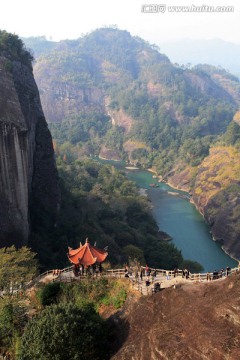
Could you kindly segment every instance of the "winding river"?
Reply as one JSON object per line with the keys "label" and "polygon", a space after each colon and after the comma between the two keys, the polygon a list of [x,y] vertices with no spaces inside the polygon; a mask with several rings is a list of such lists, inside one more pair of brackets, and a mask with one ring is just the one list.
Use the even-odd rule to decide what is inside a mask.
{"label": "winding river", "polygon": [[[129,179],[135,181],[140,188],[145,188],[148,196],[152,203],[153,207],[153,215],[160,229],[168,233],[173,238],[172,241],[181,252],[184,258],[200,262],[204,268],[204,271],[212,271],[221,269],[227,266],[233,267],[237,267],[237,262],[226,254],[221,248],[219,244],[213,241],[210,232],[210,228],[205,222],[203,218],[196,209],[194,205],[190,203],[187,199],[174,194],[188,195],[186,193],[174,189],[164,183],[157,183],[157,179],[153,179],[153,174],[147,171],[135,169],[129,170],[125,169],[124,164],[110,161],[103,161],[112,164],[122,171],[124,168]],[[157,184],[160,187],[149,187],[153,183]]]}

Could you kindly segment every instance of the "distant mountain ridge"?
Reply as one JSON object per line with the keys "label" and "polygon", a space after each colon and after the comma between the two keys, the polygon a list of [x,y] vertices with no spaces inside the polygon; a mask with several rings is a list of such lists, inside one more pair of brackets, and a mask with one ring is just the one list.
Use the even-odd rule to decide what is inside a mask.
{"label": "distant mountain ridge", "polygon": [[219,66],[226,69],[230,72],[240,77],[240,65],[239,61],[240,55],[240,44],[236,44],[219,39],[212,39],[208,40],[198,39],[181,39],[179,40],[159,43],[160,48],[170,59],[174,63],[185,64],[183,65],[190,64],[194,65],[203,64],[208,64],[213,65],[217,67]]}

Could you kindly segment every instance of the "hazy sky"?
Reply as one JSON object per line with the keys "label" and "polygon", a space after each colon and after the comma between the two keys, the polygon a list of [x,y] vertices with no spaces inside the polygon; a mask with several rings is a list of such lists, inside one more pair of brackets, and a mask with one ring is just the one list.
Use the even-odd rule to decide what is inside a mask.
{"label": "hazy sky", "polygon": [[[160,1],[138,0],[64,0],[1,0],[0,23],[0,29],[15,33],[22,37],[45,35],[54,40],[79,38],[82,34],[103,26],[116,24],[121,29],[125,29],[131,32],[132,35],[137,35],[153,43],[159,43],[170,40],[175,40],[181,38],[204,39],[219,38],[236,43],[240,44],[240,0],[166,0]],[[192,6],[196,7],[203,6],[234,6],[234,12],[171,12],[168,7],[171,6]],[[165,12],[151,13],[142,12],[142,5],[148,5],[151,4],[165,5]],[[149,5],[144,9],[149,11]]]}

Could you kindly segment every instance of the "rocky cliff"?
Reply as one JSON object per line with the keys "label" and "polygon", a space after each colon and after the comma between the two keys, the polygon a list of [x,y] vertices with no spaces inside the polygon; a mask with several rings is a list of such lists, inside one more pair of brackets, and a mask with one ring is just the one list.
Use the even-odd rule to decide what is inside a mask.
{"label": "rocky cliff", "polygon": [[203,216],[208,224],[210,225],[213,238],[220,243],[225,251],[236,259],[240,259],[240,228],[239,224],[240,208],[240,183],[239,179],[240,173],[240,157],[238,149],[233,146],[216,146],[211,148],[210,153],[201,163],[198,167],[190,167],[185,164],[181,164],[168,174],[168,182],[172,186],[192,193],[192,200],[196,207]]}
{"label": "rocky cliff", "polygon": [[[31,64],[24,62],[18,55],[13,56],[13,51],[9,51],[5,43],[0,51],[0,155],[0,247],[11,244],[21,245],[27,243],[33,221],[39,221],[36,219],[32,220],[30,210],[39,207],[46,210],[46,216],[51,215],[53,220],[60,200],[58,184],[58,177],[54,157],[51,135],[48,129],[41,106],[37,87],[33,77]],[[10,39],[16,40],[14,36],[9,36]],[[2,35],[8,37],[3,31]]]}
{"label": "rocky cliff", "polygon": [[239,180],[240,170],[239,164],[240,160],[239,150],[231,146],[219,146],[212,148],[208,157],[206,157],[199,167],[198,170],[193,191],[193,201],[211,227],[213,237],[222,244],[225,251],[236,258],[240,259],[240,228],[238,223],[240,211],[240,184]]}
{"label": "rocky cliff", "polygon": [[124,310],[117,313],[113,318],[117,336],[116,346],[119,350],[110,359],[115,360],[196,360],[238,360],[240,356],[240,325],[239,308],[240,274],[234,274],[228,279],[221,281],[213,281],[206,283],[187,285],[180,287],[166,289],[152,296],[142,297],[136,302],[131,301],[126,302]]}

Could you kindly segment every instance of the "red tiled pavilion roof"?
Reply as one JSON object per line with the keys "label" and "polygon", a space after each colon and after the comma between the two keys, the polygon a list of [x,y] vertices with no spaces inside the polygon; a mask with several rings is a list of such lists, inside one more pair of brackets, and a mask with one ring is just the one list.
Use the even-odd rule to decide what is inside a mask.
{"label": "red tiled pavilion roof", "polygon": [[79,245],[81,246],[77,249],[72,250],[74,249],[69,248],[68,257],[70,261],[74,264],[81,264],[85,266],[89,266],[95,264],[96,262],[101,263],[105,260],[109,253],[104,250],[98,249],[97,247],[93,246],[89,243],[88,239],[86,239],[86,243],[83,245]]}

